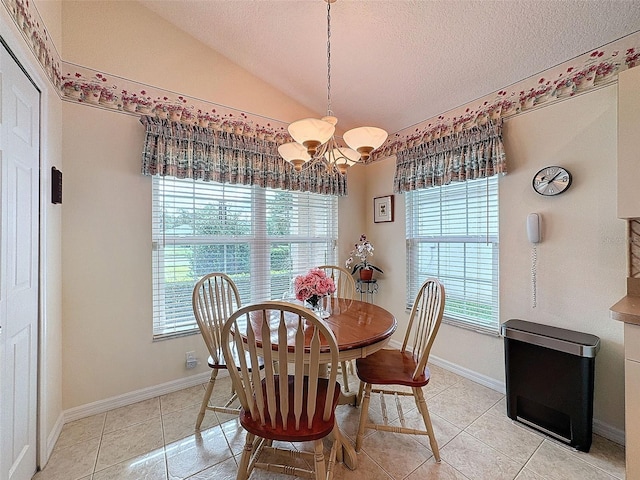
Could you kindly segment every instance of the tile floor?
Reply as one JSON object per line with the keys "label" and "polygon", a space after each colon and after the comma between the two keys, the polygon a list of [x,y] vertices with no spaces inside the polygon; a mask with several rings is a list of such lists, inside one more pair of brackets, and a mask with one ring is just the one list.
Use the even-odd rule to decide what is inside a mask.
{"label": "tile floor", "polygon": [[[382,432],[368,431],[359,456],[359,467],[354,472],[339,464],[334,475],[335,480],[373,479],[522,480],[556,480],[625,479],[624,447],[596,435],[589,453],[579,452],[512,421],[507,417],[504,395],[432,365],[432,379],[425,392],[443,461],[437,465],[428,447],[428,438]],[[245,436],[234,417],[207,412],[201,433],[194,433],[194,424],[205,386],[194,387],[75,421],[64,426],[48,464],[33,480],[208,480],[234,479]],[[354,441],[360,409],[345,405],[338,407],[337,413],[343,433]],[[416,411],[408,402],[405,415],[408,422],[420,421]],[[229,386],[229,378],[222,378],[214,393],[227,394]],[[277,475],[255,471],[251,479],[281,478]],[[379,401],[372,399],[372,415],[379,415]],[[352,378],[351,385],[357,387],[357,379]],[[390,417],[395,408],[388,404]]]}

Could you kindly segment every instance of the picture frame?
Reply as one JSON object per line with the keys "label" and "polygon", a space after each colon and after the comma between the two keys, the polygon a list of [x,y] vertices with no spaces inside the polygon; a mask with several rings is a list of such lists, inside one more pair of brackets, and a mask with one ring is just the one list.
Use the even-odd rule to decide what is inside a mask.
{"label": "picture frame", "polygon": [[386,195],[388,196],[374,197],[374,223],[393,222],[394,220],[394,195]]}

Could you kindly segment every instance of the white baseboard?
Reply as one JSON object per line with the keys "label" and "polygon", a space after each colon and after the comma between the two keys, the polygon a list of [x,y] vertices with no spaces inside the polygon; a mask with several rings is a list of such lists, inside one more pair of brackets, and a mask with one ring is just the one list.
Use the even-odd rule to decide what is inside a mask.
{"label": "white baseboard", "polygon": [[506,387],[505,383],[492,378],[474,371],[470,370],[448,361],[433,355],[429,355],[429,362],[440,367],[457,374],[465,378],[487,387],[500,393],[505,394],[506,392]]}
{"label": "white baseboard", "polygon": [[[429,362],[440,367],[487,387],[504,394],[506,393],[506,386],[504,382],[500,381],[463,367],[433,355],[430,355]],[[614,442],[620,445],[625,445],[625,431],[604,422],[598,419],[593,419],[593,423],[592,428],[594,433]],[[390,344],[393,348],[401,348],[401,343],[391,339]]]}
{"label": "white baseboard", "polygon": [[[162,384],[146,388],[103,400],[98,401],[72,408],[64,412],[64,422],[66,423],[89,416],[102,413],[117,408],[153,398],[162,395],[207,382],[210,376],[210,372],[203,372],[203,373],[183,378]],[[219,376],[228,375],[228,372],[220,372]]]}
{"label": "white baseboard", "polygon": [[40,459],[43,463],[41,466],[42,469],[48,461],[51,456],[54,447],[59,437],[65,422],[65,415],[63,411],[58,417],[51,432],[50,433],[47,438],[46,449],[46,453],[45,457]]}
{"label": "white baseboard", "polygon": [[625,445],[625,431],[621,429],[612,426],[597,419],[594,419],[592,427],[593,433],[597,434],[614,442],[620,445]]}

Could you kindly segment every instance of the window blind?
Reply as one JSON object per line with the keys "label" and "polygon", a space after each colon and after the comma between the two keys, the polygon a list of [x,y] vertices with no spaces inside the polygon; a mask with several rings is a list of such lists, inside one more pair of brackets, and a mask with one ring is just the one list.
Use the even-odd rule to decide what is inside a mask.
{"label": "window blind", "polygon": [[196,281],[206,273],[220,271],[229,275],[239,288],[242,304],[273,299],[281,299],[290,287],[292,278],[314,266],[335,262],[337,238],[337,197],[311,193],[268,189],[255,186],[237,185],[153,176],[153,334],[155,338],[185,334],[198,330],[192,310],[192,290]]}
{"label": "window blind", "polygon": [[443,321],[486,333],[497,334],[499,327],[499,303],[498,299],[499,259],[498,175],[482,179],[452,183],[447,185],[408,192],[406,198],[407,275],[408,279],[407,305],[411,306],[421,284],[430,276],[439,278],[445,287],[446,297],[444,317]]}

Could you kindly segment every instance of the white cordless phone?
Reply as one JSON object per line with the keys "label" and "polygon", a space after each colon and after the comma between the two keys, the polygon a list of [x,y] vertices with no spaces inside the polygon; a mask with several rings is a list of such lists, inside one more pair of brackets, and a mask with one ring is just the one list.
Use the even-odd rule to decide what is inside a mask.
{"label": "white cordless phone", "polygon": [[533,244],[537,244],[541,241],[540,226],[540,216],[536,213],[530,213],[527,218],[527,233],[529,242]]}
{"label": "white cordless phone", "polygon": [[532,308],[536,308],[537,304],[537,250],[536,246],[541,240],[541,217],[536,213],[530,213],[527,218],[527,234],[529,242],[532,244],[531,261],[531,271],[532,293]]}

